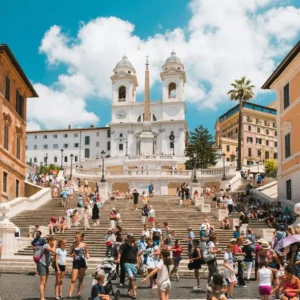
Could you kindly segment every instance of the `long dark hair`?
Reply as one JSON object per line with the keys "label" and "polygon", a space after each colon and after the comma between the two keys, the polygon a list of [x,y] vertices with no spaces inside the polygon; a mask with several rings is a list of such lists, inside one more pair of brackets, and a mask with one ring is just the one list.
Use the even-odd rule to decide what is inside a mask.
{"label": "long dark hair", "polygon": [[162,250],[161,253],[162,258],[165,265],[168,267],[173,264],[173,260],[170,256],[170,251],[166,250]]}

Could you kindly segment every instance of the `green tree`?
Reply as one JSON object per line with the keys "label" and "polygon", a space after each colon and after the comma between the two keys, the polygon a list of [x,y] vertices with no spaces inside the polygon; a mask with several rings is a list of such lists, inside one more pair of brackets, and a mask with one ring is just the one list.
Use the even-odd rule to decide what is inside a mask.
{"label": "green tree", "polygon": [[[196,162],[196,168],[200,168],[205,169],[212,166],[216,165],[217,161],[217,157],[216,152],[213,148],[214,142],[213,136],[209,132],[208,130],[201,125],[196,128],[194,132],[190,132],[189,142],[186,151],[186,156],[190,158],[186,163],[186,169],[193,169]],[[194,156],[195,153],[195,158]]]}
{"label": "green tree", "polygon": [[40,166],[40,172],[38,173],[42,174],[46,174],[50,172],[51,170],[55,170],[59,172],[60,168],[60,167],[53,164],[51,164],[47,166],[44,165]]}
{"label": "green tree", "polygon": [[235,101],[239,101],[239,117],[238,138],[238,152],[237,169],[240,170],[242,169],[242,150],[241,152],[242,145],[241,147],[242,141],[242,126],[243,112],[242,114],[243,103],[245,103],[252,99],[255,95],[253,91],[254,85],[252,85],[250,80],[249,80],[244,77],[240,78],[242,79],[236,80],[230,85],[234,88],[227,93],[231,95],[230,96],[231,100]]}
{"label": "green tree", "polygon": [[277,174],[278,164],[277,166],[277,161],[274,159],[267,159],[264,164],[265,172],[265,174],[268,176],[273,177],[275,178]]}

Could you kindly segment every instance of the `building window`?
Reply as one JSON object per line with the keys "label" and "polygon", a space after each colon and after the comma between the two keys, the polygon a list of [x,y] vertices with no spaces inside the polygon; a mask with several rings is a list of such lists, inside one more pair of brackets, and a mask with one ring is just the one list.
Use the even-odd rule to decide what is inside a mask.
{"label": "building window", "polygon": [[43,139],[47,139],[47,135],[43,135]]}
{"label": "building window", "polygon": [[68,161],[68,157],[66,155],[64,158],[64,162],[67,163]]}
{"label": "building window", "polygon": [[278,159],[278,154],[275,152],[273,155],[274,159]]}
{"label": "building window", "polygon": [[253,137],[247,137],[247,142],[249,143],[253,143]]}
{"label": "building window", "polygon": [[123,151],[123,144],[119,144],[119,151]]}
{"label": "building window", "polygon": [[126,87],[124,86],[120,86],[118,91],[119,101],[125,101],[126,99]]}
{"label": "building window", "polygon": [[250,148],[248,148],[248,157],[252,157],[252,149]]}
{"label": "building window", "polygon": [[269,151],[266,151],[265,154],[265,158],[266,160],[270,158]]}
{"label": "building window", "polygon": [[109,140],[107,143],[107,151],[110,151],[111,146],[111,142]]}
{"label": "building window", "polygon": [[289,133],[285,135],[285,158],[287,158],[291,156],[291,144],[290,133]]}
{"label": "building window", "polygon": [[273,128],[276,128],[277,127],[275,122],[274,124],[273,122]]}
{"label": "building window", "polygon": [[78,133],[74,133],[74,137],[78,137]]}
{"label": "building window", "polygon": [[100,147],[100,143],[98,142],[96,142],[96,147]]}
{"label": "building window", "polygon": [[269,140],[266,140],[266,146],[269,146]]}
{"label": "building window", "polygon": [[284,87],[284,98],[283,96],[284,100],[283,98],[284,102],[284,108],[285,110],[288,106],[289,108],[290,102],[289,87],[289,83],[287,83]]}
{"label": "building window", "polygon": [[89,149],[85,149],[85,158],[89,158],[90,156],[90,150]]}
{"label": "building window", "polygon": [[107,132],[107,137],[110,138],[111,136],[111,132],[110,128]]}
{"label": "building window", "polygon": [[229,152],[230,152],[230,145],[226,145],[226,151]]}
{"label": "building window", "polygon": [[97,131],[96,136],[98,136],[99,138],[100,133],[98,132]]}
{"label": "building window", "polygon": [[266,134],[269,135],[269,131],[270,130],[266,129]]}
{"label": "building window", "polygon": [[16,198],[20,197],[19,196],[19,181],[20,180],[16,179]]}
{"label": "building window", "polygon": [[275,136],[277,136],[277,131],[274,132]]}
{"label": "building window", "polygon": [[74,159],[75,162],[78,162],[78,156],[75,156]]}
{"label": "building window", "polygon": [[53,144],[53,148],[56,149],[58,148],[58,144]]}
{"label": "building window", "polygon": [[251,131],[251,127],[252,126],[248,125],[248,131]]}
{"label": "building window", "polygon": [[54,163],[57,163],[57,158],[58,157],[54,156]]}
{"label": "building window", "polygon": [[85,136],[85,145],[89,145],[90,143],[90,137],[89,136]]}
{"label": "building window", "polygon": [[37,139],[37,136],[35,134],[34,139]]}
{"label": "building window", "polygon": [[262,144],[262,139],[260,138],[256,138],[256,144]]}
{"label": "building window", "polygon": [[261,131],[259,127],[257,127],[257,133],[260,133]]}
{"label": "building window", "polygon": [[34,163],[37,163],[37,157],[34,157]]}
{"label": "building window", "polygon": [[7,150],[9,150],[9,126],[6,122],[4,125],[4,148]]}
{"label": "building window", "polygon": [[18,135],[17,139],[16,148],[16,155],[17,159],[20,159],[21,153],[21,139]]}
{"label": "building window", "polygon": [[68,137],[68,134],[63,134],[63,137],[66,138]]}
{"label": "building window", "polygon": [[10,80],[8,76],[6,76],[5,87],[5,97],[7,101],[10,101]]}
{"label": "building window", "polygon": [[258,149],[257,152],[258,157],[261,157],[262,154],[261,149]]}
{"label": "building window", "polygon": [[259,124],[259,119],[256,119],[256,124]]}
{"label": "building window", "polygon": [[53,138],[57,138],[57,134],[55,134],[54,133]]}
{"label": "building window", "polygon": [[68,144],[64,144],[63,146],[64,148],[68,148]]}
{"label": "building window", "polygon": [[16,110],[19,115],[23,118],[23,111],[24,99],[20,94],[18,90],[16,90]]}
{"label": "building window", "polygon": [[274,144],[275,147],[277,147],[277,141],[275,141]]}
{"label": "building window", "polygon": [[79,148],[79,143],[74,143],[74,148]]}
{"label": "building window", "polygon": [[48,149],[48,145],[43,145],[43,149]]}
{"label": "building window", "polygon": [[37,145],[34,145],[34,150],[37,150]]}
{"label": "building window", "polygon": [[286,183],[286,196],[287,200],[292,200],[292,182],[291,180],[287,180]]}
{"label": "building window", "polygon": [[264,119],[264,124],[265,126],[269,126],[270,125],[269,121],[265,120]]}
{"label": "building window", "polygon": [[176,98],[176,84],[172,82],[172,83],[169,84],[168,91],[169,98]]}
{"label": "building window", "polygon": [[2,186],[3,186],[2,188],[4,193],[7,193],[7,188],[8,178],[8,174],[9,173],[3,172],[3,182]]}

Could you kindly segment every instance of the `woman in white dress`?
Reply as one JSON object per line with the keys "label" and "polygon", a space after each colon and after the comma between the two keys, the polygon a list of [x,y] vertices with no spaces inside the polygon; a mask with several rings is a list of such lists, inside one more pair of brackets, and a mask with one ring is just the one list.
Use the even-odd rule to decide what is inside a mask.
{"label": "woman in white dress", "polygon": [[90,211],[87,205],[86,207],[85,205],[83,215],[84,230],[86,230],[88,228],[90,228],[89,221],[91,214],[90,216]]}

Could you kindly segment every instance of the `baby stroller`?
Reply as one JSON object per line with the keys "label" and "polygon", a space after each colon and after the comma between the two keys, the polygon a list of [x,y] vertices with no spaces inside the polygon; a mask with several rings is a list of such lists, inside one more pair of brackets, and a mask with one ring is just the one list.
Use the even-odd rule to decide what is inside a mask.
{"label": "baby stroller", "polygon": [[[105,293],[108,295],[113,295],[115,300],[119,300],[120,296],[120,292],[118,288],[114,291],[112,283],[112,280],[116,280],[117,276],[116,269],[116,265],[113,260],[112,258],[105,258],[101,264],[97,265],[95,275],[102,274],[105,276],[104,283]],[[92,285],[97,284],[97,282],[94,278]]]}

